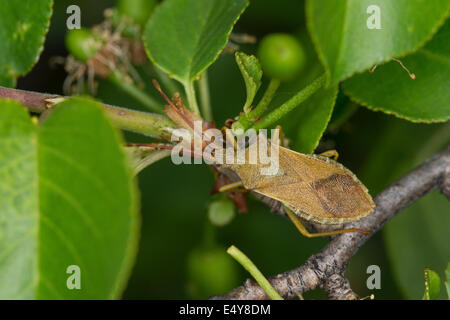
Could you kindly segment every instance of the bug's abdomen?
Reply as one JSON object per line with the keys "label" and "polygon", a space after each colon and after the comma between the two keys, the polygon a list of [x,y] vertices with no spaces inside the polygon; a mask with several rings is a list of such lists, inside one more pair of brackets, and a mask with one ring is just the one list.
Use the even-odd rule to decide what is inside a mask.
{"label": "bug's abdomen", "polygon": [[320,202],[323,209],[328,213],[338,218],[345,218],[356,217],[364,213],[372,211],[371,201],[369,201],[367,193],[361,186],[361,185],[349,176],[335,173],[326,178],[316,180],[310,183],[310,185],[316,194]]}

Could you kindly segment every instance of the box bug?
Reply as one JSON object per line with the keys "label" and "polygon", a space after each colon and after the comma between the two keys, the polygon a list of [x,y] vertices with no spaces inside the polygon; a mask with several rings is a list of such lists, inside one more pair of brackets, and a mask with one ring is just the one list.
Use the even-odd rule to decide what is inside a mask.
{"label": "box bug", "polygon": [[[327,225],[334,225],[356,221],[370,214],[374,211],[375,204],[367,189],[352,172],[328,156],[338,154],[334,152],[329,152],[324,155],[312,155],[299,153],[281,146],[277,145],[278,155],[278,170],[272,175],[262,175],[261,170],[266,164],[248,161],[242,163],[234,162],[232,164],[220,163],[215,164],[218,168],[231,170],[240,180],[220,188],[220,192],[237,192],[241,186],[246,191],[251,191],[278,201],[282,204],[287,215],[302,234],[308,237],[327,236],[349,232],[357,232],[370,234],[370,232],[354,228],[315,233],[310,233],[302,224],[301,219],[315,223]],[[199,115],[194,114],[183,105],[180,98],[176,96],[173,102],[163,93],[159,85],[155,82],[156,87],[170,104],[165,109],[167,116],[171,119],[180,127],[194,132],[193,121],[201,119]],[[245,147],[245,160],[249,159],[250,146]],[[188,150],[194,157],[203,155]],[[269,140],[264,140],[268,147],[272,144]],[[203,129],[212,127],[209,123]],[[225,140],[229,138],[229,134],[225,134]]]}

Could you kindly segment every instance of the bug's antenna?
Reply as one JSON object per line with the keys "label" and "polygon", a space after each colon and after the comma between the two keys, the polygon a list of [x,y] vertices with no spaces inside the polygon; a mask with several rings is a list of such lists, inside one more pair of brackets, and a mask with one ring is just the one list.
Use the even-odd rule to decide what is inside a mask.
{"label": "bug's antenna", "polygon": [[411,79],[415,80],[416,78],[415,74],[410,72],[405,66],[399,59],[394,58],[391,60],[393,60],[400,64],[403,69],[408,73],[411,78]]}
{"label": "bug's antenna", "polygon": [[[416,79],[416,75],[415,74],[410,72],[408,68],[398,59],[394,58],[392,58],[392,60],[400,64],[401,67],[409,74],[410,78],[414,80]],[[368,71],[371,73],[373,73],[375,71],[378,66],[378,64],[376,64]]]}
{"label": "bug's antenna", "polygon": [[169,104],[172,107],[176,109],[177,109],[173,102],[171,101],[163,91],[160,86],[157,80],[154,79],[152,80],[153,84],[157,90]]}
{"label": "bug's antenna", "polygon": [[163,91],[160,86],[157,80],[154,79],[152,80],[153,84],[157,90],[169,104],[169,105],[192,129],[194,129],[194,125],[177,106],[173,103]]}

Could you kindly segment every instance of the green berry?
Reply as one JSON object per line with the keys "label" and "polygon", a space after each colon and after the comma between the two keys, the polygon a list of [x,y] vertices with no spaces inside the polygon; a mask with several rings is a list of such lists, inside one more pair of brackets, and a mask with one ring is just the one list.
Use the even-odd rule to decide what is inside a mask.
{"label": "green berry", "polygon": [[277,33],[266,36],[260,43],[258,50],[258,55],[264,72],[268,77],[286,81],[290,80],[300,73],[304,67],[306,62],[305,52],[300,42],[293,36],[288,34]]}
{"label": "green berry", "polygon": [[230,290],[238,284],[239,280],[239,270],[236,264],[230,256],[226,253],[226,249],[221,247],[216,247],[209,249],[196,249],[189,254],[187,263],[188,289],[189,296],[194,299],[204,299],[214,294],[224,293]]}
{"label": "green berry", "polygon": [[66,39],[66,46],[69,53],[82,62],[86,62],[94,56],[103,47],[103,42],[97,37],[94,34],[90,29],[74,29],[67,32]]}
{"label": "green berry", "polygon": [[119,0],[117,4],[118,14],[122,15],[132,19],[137,24],[141,25],[145,25],[158,1],[156,0]]}
{"label": "green berry", "polygon": [[210,221],[213,225],[221,227],[226,225],[230,223],[233,219],[235,215],[235,211],[233,203],[227,198],[224,198],[213,201],[208,208],[208,216]]}

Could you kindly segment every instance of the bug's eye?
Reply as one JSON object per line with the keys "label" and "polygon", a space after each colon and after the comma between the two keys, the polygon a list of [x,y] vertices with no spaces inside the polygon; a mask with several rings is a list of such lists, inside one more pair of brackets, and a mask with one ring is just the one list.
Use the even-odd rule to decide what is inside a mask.
{"label": "bug's eye", "polygon": [[268,77],[287,81],[298,75],[305,65],[306,59],[303,47],[299,41],[294,36],[287,34],[275,33],[277,34],[270,34],[261,40],[258,50],[258,58],[259,58],[264,72]]}

